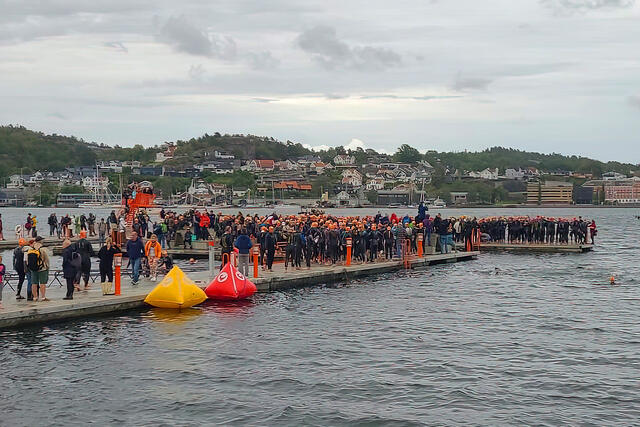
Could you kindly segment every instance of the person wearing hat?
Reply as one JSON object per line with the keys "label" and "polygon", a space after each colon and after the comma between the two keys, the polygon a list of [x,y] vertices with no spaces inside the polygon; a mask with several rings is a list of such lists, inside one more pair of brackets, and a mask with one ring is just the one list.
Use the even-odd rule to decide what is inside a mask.
{"label": "person wearing hat", "polygon": [[16,293],[16,299],[19,300],[25,299],[21,294],[23,284],[26,276],[24,259],[25,257],[24,247],[26,243],[25,239],[20,238],[17,246],[13,252],[13,267],[14,271],[18,274],[18,281]]}
{"label": "person wearing hat", "polygon": [[31,274],[33,296],[35,301],[41,300],[42,301],[50,301],[46,296],[46,286],[48,281],[49,267],[49,259],[48,252],[41,242],[45,239],[41,236],[37,236],[33,244],[33,248],[27,252],[27,266]]}

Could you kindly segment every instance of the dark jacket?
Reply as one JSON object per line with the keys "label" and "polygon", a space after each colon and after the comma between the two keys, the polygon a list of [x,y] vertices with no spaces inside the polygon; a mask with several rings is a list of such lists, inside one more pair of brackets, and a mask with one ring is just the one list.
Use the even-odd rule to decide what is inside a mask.
{"label": "dark jacket", "polygon": [[63,251],[62,256],[62,260],[63,276],[66,278],[73,278],[77,276],[78,271],[72,264],[72,256],[75,251],[74,245],[70,245]]}
{"label": "dark jacket", "polygon": [[238,250],[240,254],[249,254],[249,250],[252,246],[253,245],[249,237],[249,236],[241,234],[237,238],[234,244],[234,245]]}
{"label": "dark jacket", "polygon": [[135,241],[130,240],[127,242],[126,249],[127,255],[130,260],[141,259],[144,255],[144,246],[140,237]]}
{"label": "dark jacket", "polygon": [[108,250],[106,244],[98,251],[99,264],[101,268],[111,268],[113,265],[113,259],[115,254],[121,253],[120,249],[117,246],[113,245]]}

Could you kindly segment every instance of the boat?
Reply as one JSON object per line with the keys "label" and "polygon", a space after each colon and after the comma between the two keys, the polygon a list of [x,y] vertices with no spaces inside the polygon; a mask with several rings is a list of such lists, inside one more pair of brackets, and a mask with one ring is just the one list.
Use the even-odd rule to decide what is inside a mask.
{"label": "boat", "polygon": [[446,202],[445,202],[439,197],[437,197],[434,201],[428,204],[427,206],[431,208],[445,208],[447,207]]}

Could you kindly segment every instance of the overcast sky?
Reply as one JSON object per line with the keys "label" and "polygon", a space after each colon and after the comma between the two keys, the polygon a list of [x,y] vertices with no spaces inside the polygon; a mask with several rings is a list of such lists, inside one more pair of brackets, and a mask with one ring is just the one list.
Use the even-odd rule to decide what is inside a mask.
{"label": "overcast sky", "polygon": [[583,155],[640,163],[640,0],[364,0],[178,0],[0,0],[0,123],[23,124],[29,128],[118,145],[154,145],[164,141],[194,137],[207,132],[249,133],[296,141],[311,146],[362,146],[390,152],[404,142],[423,150],[477,150],[496,145],[536,151]]}

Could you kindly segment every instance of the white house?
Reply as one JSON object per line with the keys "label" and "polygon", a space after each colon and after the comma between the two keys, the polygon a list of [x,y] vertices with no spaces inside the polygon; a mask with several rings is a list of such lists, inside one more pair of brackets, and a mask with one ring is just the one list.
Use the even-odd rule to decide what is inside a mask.
{"label": "white house", "polygon": [[354,187],[358,187],[362,186],[362,175],[357,170],[353,169],[345,169],[342,174],[342,184],[348,184]]}
{"label": "white house", "polygon": [[478,178],[486,180],[497,180],[499,175],[499,171],[498,168],[493,169],[487,168],[479,172],[471,172],[470,171],[469,176],[473,178]]}
{"label": "white house", "polygon": [[384,188],[385,180],[382,178],[373,178],[366,182],[365,189],[369,191],[374,191],[383,190]]}
{"label": "white house", "polygon": [[513,168],[507,168],[505,171],[505,177],[508,179],[520,180],[524,178],[525,176],[525,171],[520,168],[517,170]]}
{"label": "white house", "polygon": [[275,167],[280,170],[297,170],[298,168],[298,164],[288,159],[283,161],[279,161],[275,163]]}
{"label": "white house", "polygon": [[333,163],[337,166],[345,166],[354,165],[355,163],[355,158],[354,156],[344,155],[336,155],[333,160]]}
{"label": "white house", "polygon": [[236,157],[232,154],[228,153],[224,151],[220,151],[216,150],[214,152],[214,157],[218,159],[233,159]]}
{"label": "white house", "polygon": [[260,160],[256,159],[248,162],[247,165],[247,169],[251,171],[273,171],[275,167],[275,160]]}

